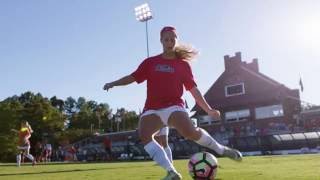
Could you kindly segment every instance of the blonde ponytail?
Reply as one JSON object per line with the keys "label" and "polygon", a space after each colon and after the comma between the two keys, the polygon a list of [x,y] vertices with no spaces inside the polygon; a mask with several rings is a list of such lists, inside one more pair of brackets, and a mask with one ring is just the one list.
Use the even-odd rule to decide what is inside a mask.
{"label": "blonde ponytail", "polygon": [[190,45],[182,44],[179,43],[175,48],[175,53],[177,57],[184,60],[189,62],[195,59],[195,57],[200,53]]}
{"label": "blonde ponytail", "polygon": [[26,125],[30,132],[31,133],[33,133],[33,131],[30,124],[27,122],[26,121]]}

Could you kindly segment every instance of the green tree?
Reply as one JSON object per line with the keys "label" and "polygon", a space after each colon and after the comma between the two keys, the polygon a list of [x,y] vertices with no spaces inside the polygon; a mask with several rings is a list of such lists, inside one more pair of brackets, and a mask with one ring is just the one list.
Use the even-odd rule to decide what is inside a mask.
{"label": "green tree", "polygon": [[[138,115],[133,111],[128,111],[123,108],[117,109],[116,114],[111,118],[112,110],[107,103],[98,103],[92,100],[88,101],[83,97],[79,97],[76,101],[73,97],[69,97],[64,101],[55,96],[54,96],[49,99],[43,96],[39,93],[36,94],[32,92],[28,91],[19,96],[15,95],[6,99],[0,103],[0,161],[14,160],[16,152],[17,135],[9,130],[14,129],[19,129],[21,120],[27,120],[32,127],[34,131],[30,140],[32,145],[42,140],[44,136],[51,137],[50,142],[54,144],[60,144],[63,142],[73,142],[92,135],[92,133],[97,131],[106,132],[109,130],[114,131],[119,127],[119,130],[131,130],[137,128],[138,120]],[[122,122],[116,123],[114,120],[120,118]]]}
{"label": "green tree", "polygon": [[60,99],[59,100],[56,96],[52,96],[54,97],[50,98],[51,105],[56,108],[60,110],[62,112],[64,109],[64,101]]}
{"label": "green tree", "polygon": [[65,100],[64,105],[64,109],[67,115],[71,115],[75,113],[76,112],[76,108],[77,104],[75,99],[71,97],[69,97]]}
{"label": "green tree", "polygon": [[6,101],[0,102],[0,161],[4,161],[15,160],[16,150],[17,135],[13,132],[12,133],[11,129],[17,129],[17,125],[19,121],[19,119],[17,111],[22,108],[21,104],[16,100],[15,100],[11,102],[10,101]]}

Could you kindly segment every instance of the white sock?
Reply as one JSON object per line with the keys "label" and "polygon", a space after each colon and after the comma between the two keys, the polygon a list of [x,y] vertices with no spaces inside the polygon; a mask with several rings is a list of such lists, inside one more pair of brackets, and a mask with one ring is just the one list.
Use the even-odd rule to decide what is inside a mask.
{"label": "white sock", "polygon": [[20,166],[21,164],[21,154],[20,154],[16,156],[17,166]]}
{"label": "white sock", "polygon": [[25,156],[32,161],[34,161],[34,157],[30,154],[26,154]]}
{"label": "white sock", "polygon": [[172,164],[166,155],[165,151],[163,149],[158,143],[153,140],[152,141],[145,145],[144,148],[146,151],[154,161],[158,163],[159,165],[168,171],[172,171],[170,170],[176,171]]}
{"label": "white sock", "polygon": [[170,147],[168,144],[168,146],[164,148],[164,150],[167,156],[171,163],[173,163],[172,152]]}
{"label": "white sock", "polygon": [[224,151],[225,146],[224,146],[220,144],[208,134],[208,132],[201,128],[200,127],[201,132],[201,136],[199,140],[195,141],[197,143],[212,150],[213,150],[220,155],[222,155]]}

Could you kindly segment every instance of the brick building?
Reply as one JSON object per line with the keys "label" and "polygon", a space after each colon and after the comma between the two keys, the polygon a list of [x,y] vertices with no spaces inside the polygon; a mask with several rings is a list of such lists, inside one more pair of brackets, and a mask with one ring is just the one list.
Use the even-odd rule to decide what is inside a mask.
{"label": "brick building", "polygon": [[201,126],[205,126],[213,130],[219,130],[222,128],[237,128],[249,125],[258,128],[266,127],[273,123],[279,123],[287,125],[296,125],[297,116],[300,112],[300,104],[299,89],[290,89],[284,85],[270,78],[259,71],[258,59],[253,59],[252,63],[247,63],[241,60],[241,52],[237,52],[233,57],[226,55],[224,58],[225,70],[209,89],[205,94],[205,98],[212,107],[219,109],[222,113],[222,120],[220,121],[215,120],[210,117],[199,107],[197,105],[193,107],[191,111],[196,111],[192,118],[196,118]]}

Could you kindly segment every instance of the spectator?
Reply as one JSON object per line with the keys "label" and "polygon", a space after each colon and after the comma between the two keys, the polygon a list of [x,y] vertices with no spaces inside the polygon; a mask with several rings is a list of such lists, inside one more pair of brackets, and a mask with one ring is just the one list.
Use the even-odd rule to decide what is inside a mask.
{"label": "spectator", "polygon": [[41,143],[42,142],[37,142],[35,146],[35,154],[36,162],[40,162],[42,158],[42,155],[43,147]]}
{"label": "spectator", "polygon": [[49,162],[51,161],[52,151],[52,146],[49,142],[48,144],[48,140],[45,140],[44,146],[43,150],[44,148],[44,160],[45,162]]}
{"label": "spectator", "polygon": [[103,141],[104,147],[106,154],[107,155],[106,160],[111,160],[112,158],[112,150],[111,152],[112,148],[112,144],[111,139],[107,136],[106,135]]}
{"label": "spectator", "polygon": [[65,157],[64,156],[65,153],[64,152],[61,146],[59,146],[57,152],[56,150],[56,154],[58,161],[63,161]]}

